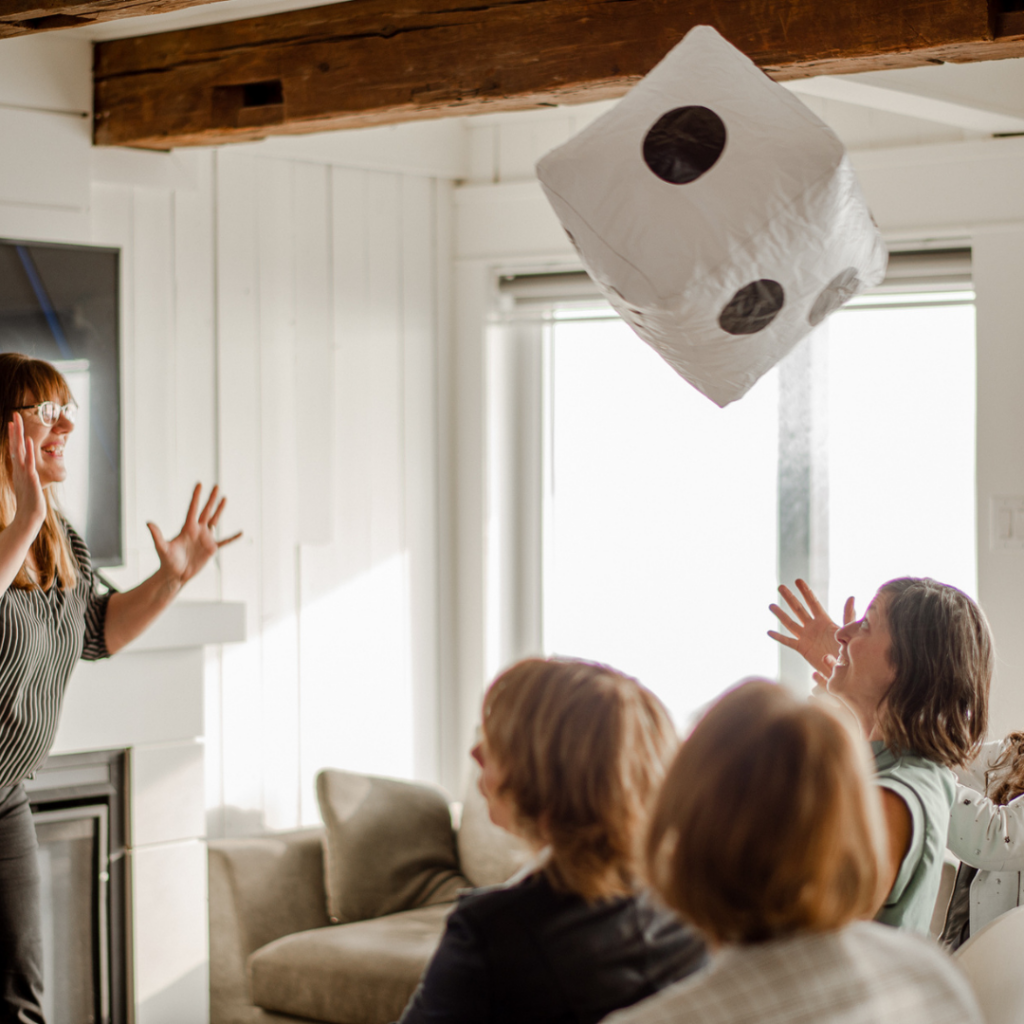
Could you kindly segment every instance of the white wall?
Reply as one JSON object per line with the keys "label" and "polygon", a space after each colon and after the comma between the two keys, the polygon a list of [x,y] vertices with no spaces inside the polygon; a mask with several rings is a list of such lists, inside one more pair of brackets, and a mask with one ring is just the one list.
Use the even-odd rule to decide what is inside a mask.
{"label": "white wall", "polygon": [[229,498],[223,529],[246,534],[190,585],[183,598],[245,601],[250,639],[208,657],[205,725],[208,826],[211,836],[284,828],[318,820],[312,776],[325,765],[435,779],[441,776],[439,700],[440,530],[438,368],[447,302],[450,166],[461,159],[461,129],[363,132],[339,143],[324,137],[172,154],[91,149],[89,131],[91,48],[82,40],[51,34],[0,43],[0,237],[112,245],[122,250],[127,556],[124,568],[109,573],[121,587],[135,584],[158,564],[144,522],[152,518],[167,532],[179,526],[195,481],[219,481]]}
{"label": "white wall", "polygon": [[220,765],[220,799],[214,798],[215,771],[210,771],[211,803],[224,806],[223,831],[250,828],[260,808],[268,828],[318,820],[310,780],[323,765],[430,778],[438,777],[436,719],[437,643],[436,330],[439,212],[446,207],[446,187],[430,179],[249,156],[225,148],[215,157],[217,376],[220,479],[239,504],[234,515],[250,536],[222,554],[222,597],[248,602],[253,639],[243,647],[224,649],[221,691],[209,693],[210,717],[220,716],[220,750],[209,753]]}

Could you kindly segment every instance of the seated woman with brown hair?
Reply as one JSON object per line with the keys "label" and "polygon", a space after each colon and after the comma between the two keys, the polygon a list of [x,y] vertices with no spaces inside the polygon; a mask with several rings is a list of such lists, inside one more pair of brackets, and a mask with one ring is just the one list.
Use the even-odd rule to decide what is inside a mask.
{"label": "seated woman with brown hair", "polygon": [[741,684],[710,709],[685,742],[670,769],[656,807],[647,846],[647,865],[653,884],[666,902],[704,935],[714,950],[709,968],[608,1019],[607,1024],[801,1024],[980,1024],[981,1016],[969,986],[948,958],[926,940],[868,921],[884,894],[885,833],[877,790],[871,783],[866,753],[846,727],[824,708],[800,702],[778,685],[756,680]]}
{"label": "seated woman with brown hair", "polygon": [[650,899],[640,884],[643,838],[649,810],[678,741],[669,716],[661,701],[635,681],[605,666],[578,661],[530,659],[514,665],[495,680],[484,699],[481,741],[472,753],[481,766],[480,786],[495,824],[526,839],[537,850],[538,862],[524,877],[463,896],[452,913],[440,945],[402,1017],[401,1024],[562,1024],[588,1024],[650,995],[704,965],[704,943],[668,911]]}
{"label": "seated woman with brown hair", "polygon": [[851,711],[872,748],[890,841],[882,870],[887,894],[877,916],[881,922],[927,935],[939,887],[957,780],[949,770],[973,761],[987,730],[988,697],[993,667],[993,646],[988,624],[979,606],[960,590],[928,578],[903,577],[883,583],[862,617],[856,618],[852,598],[846,602],[843,627],[836,627],[807,584],[797,580],[803,602],[783,586],[780,591],[796,618],[788,616],[777,604],[770,607],[793,637],[773,631],[768,634],[803,655],[816,671],[816,678]]}

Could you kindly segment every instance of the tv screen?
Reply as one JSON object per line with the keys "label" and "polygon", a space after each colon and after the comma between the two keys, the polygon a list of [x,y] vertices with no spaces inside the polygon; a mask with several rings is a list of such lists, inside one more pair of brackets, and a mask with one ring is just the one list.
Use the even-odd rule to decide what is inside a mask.
{"label": "tv screen", "polygon": [[0,351],[17,352],[52,363],[65,376],[79,406],[77,425],[65,451],[67,478],[59,493],[61,507],[70,522],[85,538],[97,566],[122,565],[121,434],[119,326],[119,250],[107,248],[0,240]]}

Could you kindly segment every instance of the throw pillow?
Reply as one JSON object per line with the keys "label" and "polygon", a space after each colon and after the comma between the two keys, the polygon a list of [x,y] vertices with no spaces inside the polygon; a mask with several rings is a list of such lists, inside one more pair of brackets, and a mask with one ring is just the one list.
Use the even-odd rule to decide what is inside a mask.
{"label": "throw pillow", "polygon": [[534,859],[534,853],[524,841],[493,824],[490,819],[486,800],[478,789],[479,770],[475,764],[465,793],[458,837],[459,860],[463,873],[475,887],[502,884]]}
{"label": "throw pillow", "polygon": [[327,768],[317,775],[318,802],[326,829],[325,850],[325,882],[329,917],[338,924],[375,918],[405,910],[452,901],[460,889],[468,886],[467,880],[460,874],[449,808],[444,795],[432,787]]}

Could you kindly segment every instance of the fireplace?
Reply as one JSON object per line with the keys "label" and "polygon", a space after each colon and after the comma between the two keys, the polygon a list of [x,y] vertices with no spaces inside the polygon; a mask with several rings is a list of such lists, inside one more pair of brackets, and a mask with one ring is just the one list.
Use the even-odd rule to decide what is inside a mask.
{"label": "fireplace", "polygon": [[49,1024],[127,1024],[128,990],[127,926],[128,884],[125,823],[127,750],[115,750],[50,756],[26,784],[38,838],[42,886],[44,978],[44,1016]]}

